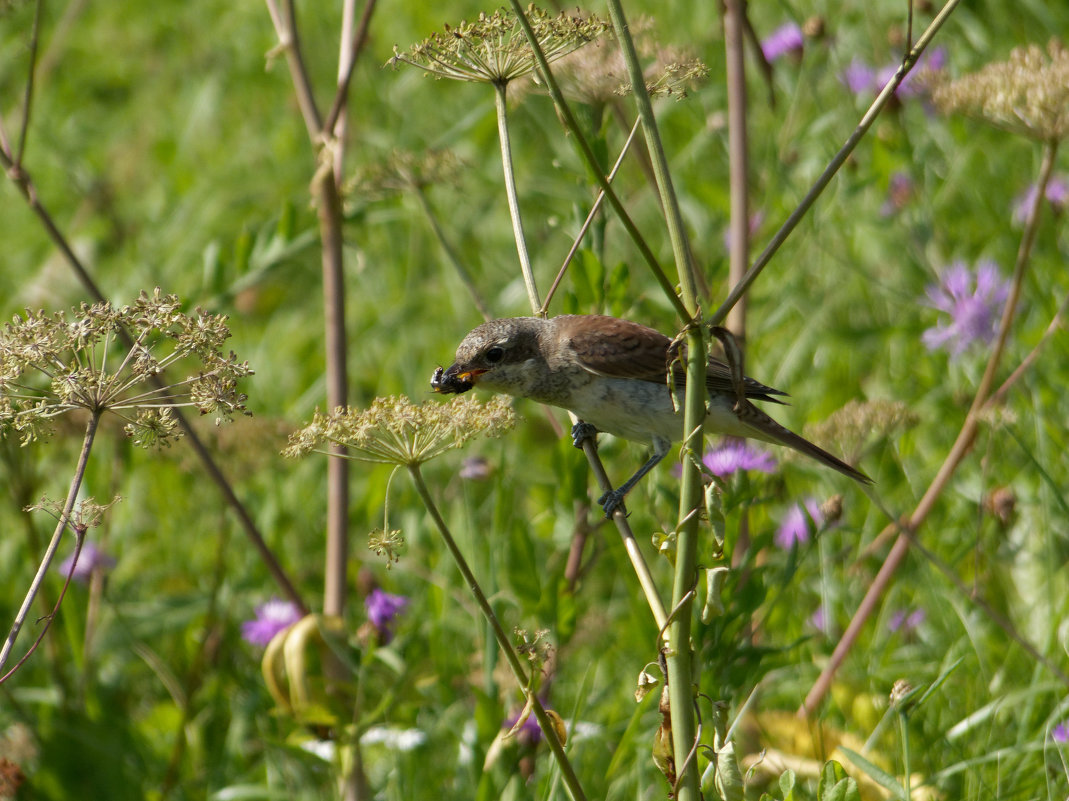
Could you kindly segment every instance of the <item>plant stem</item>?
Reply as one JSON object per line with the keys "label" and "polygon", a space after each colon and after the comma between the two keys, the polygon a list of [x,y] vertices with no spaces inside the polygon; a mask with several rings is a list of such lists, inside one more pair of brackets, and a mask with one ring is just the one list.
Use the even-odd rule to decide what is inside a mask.
{"label": "plant stem", "polygon": [[538,72],[553,100],[561,120],[567,130],[573,137],[592,174],[609,201],[625,229],[637,247],[657,281],[669,298],[680,319],[688,320],[691,316],[675,291],[674,286],[662,269],[657,259],[632,220],[604,174],[597,158],[563,95],[528,19],[520,0],[509,0],[510,5],[527,38],[537,65]]}
{"label": "plant stem", "polygon": [[506,99],[507,83],[496,81],[493,85],[495,92],[495,103],[506,193],[521,270],[531,307],[536,310],[542,306],[535,280],[526,241],[518,199],[512,159],[511,146],[507,117],[507,104]]}
{"label": "plant stem", "polygon": [[[541,307],[536,311],[537,316],[546,316],[550,302],[596,216],[605,197],[605,193],[602,189],[598,194],[573,243]],[[636,120],[614,165],[607,177],[607,181],[611,183],[614,179],[633,141],[641,121]]]}
{"label": "plant stem", "polygon": [[487,321],[493,319],[493,315],[482,296],[471,274],[461,260],[452,245],[448,240],[428,199],[422,187],[418,181],[411,181],[411,188],[425,216],[440,247],[467,291],[480,314]]}
{"label": "plant stem", "polygon": [[564,783],[574,801],[584,801],[586,797],[561,743],[551,720],[536,695],[531,689],[527,673],[489,602],[439,511],[423,478],[418,464],[411,464],[407,466],[413,479],[418,493],[484,616],[490,625],[522,692],[530,703],[560,769]]}
{"label": "plant stem", "polygon": [[[173,413],[189,444],[200,461],[203,468],[222,495],[225,502],[237,516],[242,527],[281,590],[300,610],[302,614],[307,614],[308,610],[295,586],[271,550],[245,505],[237,496],[232,485],[195,429],[180,409],[174,408]],[[88,294],[97,302],[105,302],[106,298],[57,225],[48,209],[42,204],[31,176],[21,165],[16,166],[9,151],[5,146],[0,148],[0,166],[5,169],[46,231],[49,237]],[[152,384],[158,388],[166,386],[163,374],[152,376]],[[124,329],[118,335],[129,349],[134,342]]]}
{"label": "plant stem", "polygon": [[[13,623],[12,627],[0,651],[0,671],[6,663],[16,640],[53,560],[63,535],[70,521],[70,517],[86,470],[88,459],[99,423],[99,415],[93,412],[88,420],[81,450],[65,503],[55,530],[34,578]],[[55,610],[46,618],[44,631],[50,626],[55,614]],[[14,671],[0,677],[0,681],[6,680]],[[61,596],[56,608],[62,600]]]}
{"label": "plant stem", "polygon": [[[728,115],[730,201],[729,260],[729,283],[736,286],[746,273],[749,257],[749,204],[748,181],[749,162],[747,128],[747,102],[743,40],[745,4],[742,0],[726,0],[723,7]],[[743,296],[727,317],[726,325],[740,343],[745,343],[747,296]]]}
{"label": "plant stem", "polygon": [[[332,167],[324,164],[312,185],[316,196],[321,238],[323,244],[322,261],[327,381],[327,405],[330,410],[345,406],[347,402],[344,266],[342,235],[342,210]],[[330,449],[331,455],[341,457],[328,460],[327,491],[327,534],[323,614],[342,616],[344,612],[347,582],[348,552],[348,490],[349,462],[344,457],[347,449],[332,442]]]}
{"label": "plant stem", "polygon": [[1034,199],[1027,218],[1017,256],[1011,290],[1004,307],[997,338],[973,401],[955,441],[939,470],[913,512],[905,523],[893,522],[885,531],[900,531],[899,535],[825,667],[809,692],[798,712],[800,717],[812,714],[830,687],[835,674],[856,641],[864,624],[875,609],[898,567],[909,551],[912,536],[927,518],[958,467],[972,448],[979,430],[981,413],[988,406],[995,377],[1011,329],[1037,230],[1046,189],[1052,175],[1058,148],[1057,142],[1049,142],[1045,147]]}
{"label": "plant stem", "polygon": [[[687,381],[684,405],[684,450],[701,454],[708,396],[706,388],[707,355],[704,329],[701,325],[693,263],[690,258],[686,232],[641,65],[620,0],[608,0],[609,13],[629,75],[657,183],[673,253],[686,315]],[[699,513],[703,500],[702,478],[695,459],[684,459],[677,530],[677,546],[672,595],[672,620],[669,626],[670,647],[666,654],[675,768],[677,775],[674,797],[683,801],[697,801],[701,798],[699,773],[694,755],[698,738],[694,710],[694,685],[698,683],[692,673],[691,629],[698,546]]]}

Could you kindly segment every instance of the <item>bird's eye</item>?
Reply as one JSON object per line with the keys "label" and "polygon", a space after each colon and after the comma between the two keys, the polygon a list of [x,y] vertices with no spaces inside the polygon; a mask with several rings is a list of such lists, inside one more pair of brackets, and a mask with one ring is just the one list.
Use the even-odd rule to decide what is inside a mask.
{"label": "bird's eye", "polygon": [[503,359],[505,354],[504,349],[498,346],[495,346],[488,349],[485,354],[485,359],[488,364],[497,364]]}

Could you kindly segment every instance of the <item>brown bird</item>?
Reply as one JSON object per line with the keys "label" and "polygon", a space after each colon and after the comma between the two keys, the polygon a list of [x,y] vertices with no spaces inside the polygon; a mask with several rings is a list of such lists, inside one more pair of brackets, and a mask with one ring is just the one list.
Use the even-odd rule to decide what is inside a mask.
{"label": "brown bird", "polygon": [[[599,315],[564,315],[549,319],[526,317],[496,319],[474,328],[460,343],[452,366],[437,369],[430,384],[436,392],[461,394],[476,386],[570,410],[592,428],[572,427],[573,442],[579,447],[583,439],[599,431],[652,445],[652,457],[621,486],[598,499],[609,517],[636,483],[668,453],[672,442],[682,439],[682,413],[676,409],[668,383],[669,373],[677,390],[685,387],[685,370],[680,360],[673,361],[672,340],[657,331],[630,321]],[[787,394],[746,377],[734,378],[731,366],[710,357],[706,377],[708,400],[705,430],[711,433],[756,439],[790,447],[864,484],[873,483],[866,475],[783,426],[750,403],[750,399],[780,403],[775,397]]]}

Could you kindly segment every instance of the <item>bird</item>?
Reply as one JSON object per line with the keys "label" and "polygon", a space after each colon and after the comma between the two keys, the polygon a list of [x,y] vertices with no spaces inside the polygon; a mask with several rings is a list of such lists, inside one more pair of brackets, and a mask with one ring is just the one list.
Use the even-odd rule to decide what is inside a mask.
{"label": "bird", "polygon": [[[602,432],[652,446],[652,455],[632,477],[597,500],[609,518],[623,503],[625,496],[669,452],[672,442],[683,439],[682,413],[669,386],[669,376],[676,391],[685,388],[685,346],[675,347],[673,339],[640,323],[604,315],[582,314],[547,318],[519,317],[493,319],[471,330],[458,345],[453,363],[447,368],[437,367],[430,383],[434,392],[458,395],[477,387],[554,406],[573,412],[581,421],[572,428],[573,443],[579,448],[586,437]],[[742,375],[737,366],[709,357],[706,380],[708,398],[705,431],[733,437],[755,439],[792,448],[864,485],[873,483],[867,475],[780,424],[749,401],[753,400],[777,403],[788,394]]]}

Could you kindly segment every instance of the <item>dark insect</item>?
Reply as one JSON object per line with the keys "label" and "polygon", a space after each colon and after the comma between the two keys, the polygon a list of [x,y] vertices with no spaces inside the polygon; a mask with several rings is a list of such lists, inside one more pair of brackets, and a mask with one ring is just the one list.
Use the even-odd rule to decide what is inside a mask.
{"label": "dark insect", "polygon": [[433,392],[445,394],[461,394],[473,388],[475,384],[469,379],[469,374],[465,373],[458,375],[448,375],[441,366],[437,366],[433,374],[430,383]]}

